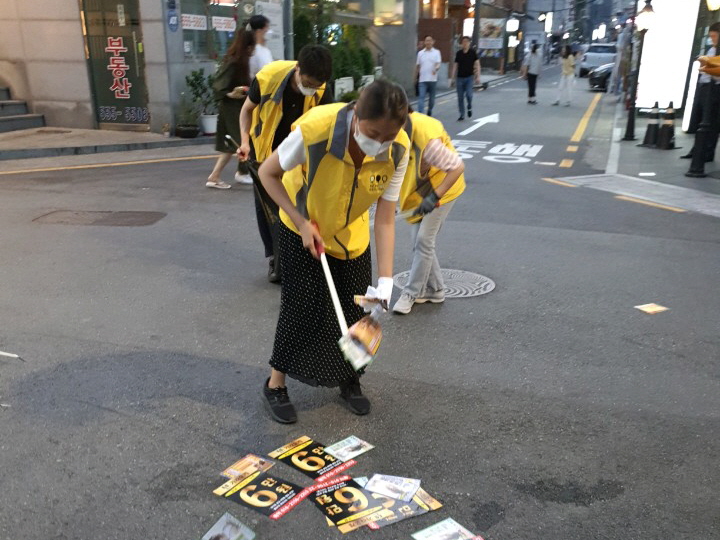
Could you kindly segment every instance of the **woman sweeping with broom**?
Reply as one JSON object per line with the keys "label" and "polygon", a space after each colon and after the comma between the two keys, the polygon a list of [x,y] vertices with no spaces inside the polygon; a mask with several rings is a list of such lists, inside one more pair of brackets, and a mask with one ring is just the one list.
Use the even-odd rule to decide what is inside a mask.
{"label": "woman sweeping with broom", "polygon": [[267,192],[280,207],[281,226],[279,236],[283,276],[280,312],[270,364],[272,371],[263,388],[263,395],[273,419],[282,423],[294,423],[297,418],[285,385],[286,375],[312,386],[340,387],[342,400],[353,413],[363,415],[370,411],[370,402],[361,391],[358,374],[344,357],[338,345],[341,334],[315,243],[324,248],[345,317],[350,325],[363,317],[363,308],[354,304],[353,296],[367,291],[372,277],[368,208],[377,201],[374,223],[377,258],[378,283],[374,293],[378,299],[389,302],[392,290],[395,208],[407,166],[410,142],[403,129],[408,113],[407,97],[400,85],[380,80],[367,86],[356,103],[323,105],[313,108],[296,122],[290,135],[261,166],[259,176]]}

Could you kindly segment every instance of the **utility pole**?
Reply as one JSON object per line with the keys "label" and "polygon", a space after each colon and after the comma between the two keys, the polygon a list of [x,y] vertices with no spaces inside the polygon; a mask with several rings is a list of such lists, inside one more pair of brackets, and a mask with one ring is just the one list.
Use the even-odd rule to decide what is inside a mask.
{"label": "utility pole", "polygon": [[292,15],[293,5],[293,0],[282,0],[283,12],[284,44],[284,52],[286,60],[294,60],[294,42],[293,19]]}

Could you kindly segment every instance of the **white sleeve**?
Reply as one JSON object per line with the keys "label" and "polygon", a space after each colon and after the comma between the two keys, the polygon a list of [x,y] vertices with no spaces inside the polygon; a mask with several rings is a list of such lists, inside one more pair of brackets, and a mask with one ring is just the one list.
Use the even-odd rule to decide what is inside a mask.
{"label": "white sleeve", "polygon": [[290,132],[290,133],[277,148],[280,166],[285,171],[289,171],[297,166],[305,163],[304,142],[301,129],[298,127]]}
{"label": "white sleeve", "polygon": [[388,186],[384,191],[380,198],[390,202],[395,202],[399,199],[400,191],[408,165],[410,149],[408,149],[402,158]]}

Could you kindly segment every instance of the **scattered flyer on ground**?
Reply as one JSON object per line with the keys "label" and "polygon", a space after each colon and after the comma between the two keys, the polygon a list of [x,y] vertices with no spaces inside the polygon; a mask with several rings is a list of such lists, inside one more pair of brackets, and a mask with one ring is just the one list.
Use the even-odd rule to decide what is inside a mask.
{"label": "scattered flyer on ground", "polygon": [[301,491],[301,487],[280,478],[259,471],[246,476],[231,480],[214,490],[214,494],[228,499],[268,516],[282,509],[296,497]]}
{"label": "scattered flyer on ground", "polygon": [[252,454],[248,454],[224,470],[221,475],[229,479],[246,476],[255,472],[261,471],[262,472],[269,470],[274,464],[273,462],[264,458]]}
{"label": "scattered flyer on ground", "polygon": [[343,462],[325,452],[324,445],[306,436],[303,436],[288,444],[269,453],[269,457],[276,459],[298,470],[304,474],[320,482],[348,469],[358,463],[353,460]]}
{"label": "scattered flyer on ground", "polygon": [[481,536],[475,535],[460,525],[450,517],[438,523],[411,535],[414,540],[483,540]]}
{"label": "scattered flyer on ground", "polygon": [[431,496],[420,487],[411,501],[407,502],[387,497],[378,493],[372,493],[373,498],[383,503],[383,507],[391,511],[392,515],[377,521],[367,526],[372,529],[378,529],[394,523],[432,511],[442,508],[442,504]]}
{"label": "scattered flyer on ground", "polygon": [[355,436],[351,436],[339,442],[325,448],[325,452],[345,462],[369,450],[374,448],[374,446],[362,440]]}
{"label": "scattered flyer on ground", "polygon": [[379,493],[388,497],[408,502],[411,501],[420,486],[421,480],[387,475],[374,474],[366,484],[365,489],[374,492]]}
{"label": "scattered flyer on ground", "polygon": [[213,540],[217,539],[228,540],[253,540],[256,534],[249,528],[229,513],[225,513],[202,538],[201,540]]}
{"label": "scattered flyer on ground", "polygon": [[383,508],[381,502],[373,498],[371,493],[365,490],[352,480],[345,480],[317,490],[312,498],[316,506],[322,511],[324,516],[342,532],[346,533],[376,521],[390,516],[392,512]]}

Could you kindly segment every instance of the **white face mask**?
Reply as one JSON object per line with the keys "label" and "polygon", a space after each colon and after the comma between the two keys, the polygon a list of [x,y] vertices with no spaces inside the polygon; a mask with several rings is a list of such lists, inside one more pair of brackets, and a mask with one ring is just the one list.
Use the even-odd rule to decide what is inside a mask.
{"label": "white face mask", "polygon": [[299,71],[296,79],[296,83],[298,87],[298,89],[303,95],[308,97],[313,95],[317,92],[317,88],[310,88],[306,87],[303,85],[299,76]]}
{"label": "white face mask", "polygon": [[390,148],[392,141],[380,142],[373,139],[363,134],[359,129],[359,123],[356,124],[354,136],[357,143],[362,152],[369,156],[374,157],[385,152]]}

